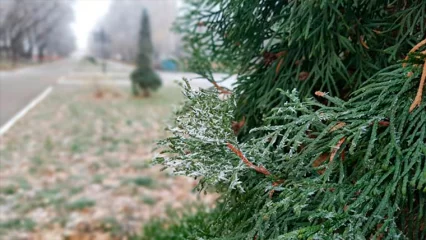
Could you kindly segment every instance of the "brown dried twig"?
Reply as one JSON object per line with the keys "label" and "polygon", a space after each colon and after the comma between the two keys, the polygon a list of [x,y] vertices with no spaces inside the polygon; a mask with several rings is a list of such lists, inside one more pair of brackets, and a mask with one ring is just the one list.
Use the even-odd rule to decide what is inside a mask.
{"label": "brown dried twig", "polygon": [[[409,112],[412,112],[416,107],[420,106],[422,100],[422,96],[425,83],[426,75],[426,57],[423,66],[422,73],[420,81],[418,90],[416,96],[409,109]],[[417,44],[410,50],[405,59],[407,62],[409,54],[414,52],[421,48],[422,46],[426,45],[426,38],[419,43]],[[426,51],[422,51],[421,53],[426,55]],[[403,63],[403,67],[406,67],[407,63]],[[413,75],[412,74],[411,71],[408,75],[409,76]]]}
{"label": "brown dried twig", "polygon": [[341,138],[338,142],[335,147],[334,146],[330,154],[330,163],[332,162],[337,152],[340,148],[342,144],[343,144],[346,139],[346,137],[342,137],[344,138]]}
{"label": "brown dried twig", "polygon": [[422,95],[425,83],[426,75],[426,60],[425,63],[423,65],[423,69],[420,82],[416,96],[410,107],[409,111],[412,112],[416,107],[420,106],[422,99]]}
{"label": "brown dried twig", "polygon": [[220,93],[225,94],[231,94],[232,92],[223,87],[218,85],[216,81],[211,81],[211,82]]}
{"label": "brown dried twig", "polygon": [[[265,167],[261,166],[257,166],[250,162],[244,155],[241,151],[231,144],[229,143],[227,143],[227,147],[233,152],[250,168],[254,169],[254,170],[267,176],[271,175],[271,174]],[[272,186],[275,187],[285,182],[281,179],[278,179],[272,183]],[[273,189],[269,191],[269,196],[271,199],[275,191],[274,189]]]}
{"label": "brown dried twig", "polygon": [[360,41],[361,43],[364,48],[369,49],[369,48],[364,39],[364,38],[363,34],[361,37],[360,35]]}
{"label": "brown dried twig", "polygon": [[336,125],[331,128],[329,132],[333,132],[345,126],[347,124],[344,122],[338,122]]}
{"label": "brown dried twig", "polygon": [[[426,45],[426,39],[423,40],[419,43],[414,46],[409,52],[406,57],[405,60],[406,61],[408,60],[408,56],[409,54],[414,52],[418,50],[419,49],[424,45]],[[406,67],[407,63],[403,63],[403,67]]]}
{"label": "brown dried twig", "polygon": [[244,163],[244,164],[258,172],[268,176],[272,174],[264,167],[262,166],[257,166],[255,165],[247,159],[241,151],[231,144],[229,143],[227,143],[227,147],[239,157]]}

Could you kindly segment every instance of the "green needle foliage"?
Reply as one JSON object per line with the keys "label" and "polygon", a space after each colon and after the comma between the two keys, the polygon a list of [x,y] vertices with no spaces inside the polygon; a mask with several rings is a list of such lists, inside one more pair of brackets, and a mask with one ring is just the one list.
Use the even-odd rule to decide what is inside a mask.
{"label": "green needle foliage", "polygon": [[296,88],[302,96],[308,96],[317,91],[325,91],[345,99],[367,79],[379,70],[391,64],[406,54],[413,46],[425,37],[426,2],[421,0],[410,1],[368,0],[315,0],[311,1],[245,0],[238,1],[226,0],[189,0],[188,14],[177,22],[177,29],[184,34],[187,48],[192,54],[188,64],[193,70],[213,81],[210,68],[211,63],[215,63],[232,73],[239,73],[238,83],[235,87],[235,93],[238,97],[238,107],[237,120],[245,116],[247,129],[263,124],[263,114],[268,113],[270,109],[286,102],[287,98],[276,91],[277,88],[288,89]]}
{"label": "green needle foliage", "polygon": [[[283,1],[268,0],[256,1],[190,1],[186,17],[182,18],[178,28],[184,35],[188,50],[192,53],[190,66],[213,82],[211,63],[238,75],[233,94],[223,96],[221,89],[193,91],[186,83],[184,90],[186,101],[180,110],[176,112],[173,125],[169,129],[172,136],[159,142],[164,154],[155,161],[179,174],[200,179],[199,190],[214,188],[222,195],[212,213],[201,212],[204,221],[194,221],[197,216],[183,218],[181,223],[169,225],[167,235],[177,239],[426,239],[426,99],[410,111],[414,98],[425,89],[418,90],[426,59],[426,46],[422,46],[408,55],[408,60],[402,61],[413,46],[426,37],[426,1],[345,1],[341,0]],[[152,240],[157,238],[152,226],[147,226]]]}
{"label": "green needle foliage", "polygon": [[149,18],[147,11],[144,9],[142,14],[141,21],[141,25],[139,39],[139,52],[137,58],[137,69],[131,73],[132,89],[132,93],[136,96],[141,96],[148,97],[151,90],[157,90],[161,85],[161,81],[160,77],[156,74],[152,67],[153,45],[151,39],[151,32]]}

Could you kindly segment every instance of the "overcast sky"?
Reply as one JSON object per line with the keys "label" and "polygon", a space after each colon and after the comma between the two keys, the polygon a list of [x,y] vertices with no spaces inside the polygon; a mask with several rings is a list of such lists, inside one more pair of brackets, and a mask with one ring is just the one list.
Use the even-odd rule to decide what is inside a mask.
{"label": "overcast sky", "polygon": [[108,10],[109,5],[111,0],[77,0],[74,7],[75,11],[75,22],[72,26],[75,32],[76,37],[77,41],[77,46],[79,50],[85,50],[87,46],[88,39],[91,33],[97,22]]}
{"label": "overcast sky", "polygon": [[[110,5],[111,1],[118,1],[116,0],[76,0],[76,3],[74,7],[75,13],[75,21],[72,26],[75,32],[77,43],[77,47],[80,53],[86,50],[88,44],[88,40],[94,28],[98,22],[107,12]],[[176,0],[178,8],[182,5],[182,0]],[[162,1],[160,0],[149,0],[152,1]],[[152,13],[155,15],[156,13]],[[133,1],[139,1],[135,0]]]}

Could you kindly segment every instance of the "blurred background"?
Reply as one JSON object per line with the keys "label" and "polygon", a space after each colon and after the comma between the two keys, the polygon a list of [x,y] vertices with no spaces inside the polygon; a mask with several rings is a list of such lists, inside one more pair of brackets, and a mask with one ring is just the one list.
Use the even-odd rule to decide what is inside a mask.
{"label": "blurred background", "polygon": [[[160,171],[160,167],[151,166],[151,161],[157,153],[152,151],[155,146],[155,141],[168,136],[165,128],[175,109],[183,99],[180,88],[176,85],[175,80],[192,79],[191,86],[198,88],[212,87],[208,81],[191,72],[186,72],[180,58],[185,55],[180,37],[171,31],[174,20],[182,12],[183,2],[176,0],[0,0],[0,239],[143,239],[143,225],[156,219],[167,218],[171,214],[213,203],[215,196],[210,195],[202,196],[192,190],[196,183],[193,179],[173,176],[167,171]],[[145,89],[142,96],[135,94],[135,88]],[[231,88],[232,80],[222,83]],[[226,76],[217,72],[216,77]]]}
{"label": "blurred background", "polygon": [[[163,61],[169,59],[174,59],[182,55],[182,50],[180,46],[180,42],[178,36],[170,31],[172,24],[175,19],[178,12],[179,1],[175,0],[162,0],[158,1],[146,0],[141,1],[129,0],[111,1],[109,8],[104,16],[100,18],[99,24],[95,25],[97,29],[104,30],[109,41],[109,44],[106,56],[113,59],[128,62],[134,62],[137,54],[137,47],[138,31],[133,31],[139,28],[142,8],[146,8],[151,18],[152,40],[154,46],[154,61],[157,65]],[[88,47],[89,53],[97,56],[101,56],[101,52],[93,37],[89,39]],[[82,39],[81,47],[84,48],[84,39]],[[77,32],[79,28],[77,24],[74,26]]]}
{"label": "blurred background", "polygon": [[[169,30],[178,13],[178,9],[183,4],[178,0],[70,0],[1,0],[0,7],[0,54],[3,68],[7,68],[9,63],[16,64],[47,61],[74,55],[80,56],[87,55],[110,58],[131,63],[135,61],[137,53],[137,41],[142,9],[147,9],[151,17],[152,39],[155,51],[155,64],[159,65],[162,60],[178,58],[182,53],[178,36]],[[103,53],[95,35],[103,30],[108,45]]]}

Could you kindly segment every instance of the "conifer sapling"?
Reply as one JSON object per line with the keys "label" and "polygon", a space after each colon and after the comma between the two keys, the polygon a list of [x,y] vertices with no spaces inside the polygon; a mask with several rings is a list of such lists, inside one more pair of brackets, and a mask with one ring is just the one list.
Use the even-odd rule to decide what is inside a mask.
{"label": "conifer sapling", "polygon": [[141,96],[146,97],[150,96],[150,91],[157,90],[161,85],[161,79],[153,69],[152,64],[153,46],[151,38],[151,32],[148,12],[145,8],[142,13],[140,30],[139,37],[139,50],[137,58],[137,68],[131,74],[132,88],[132,92],[134,96]]}

